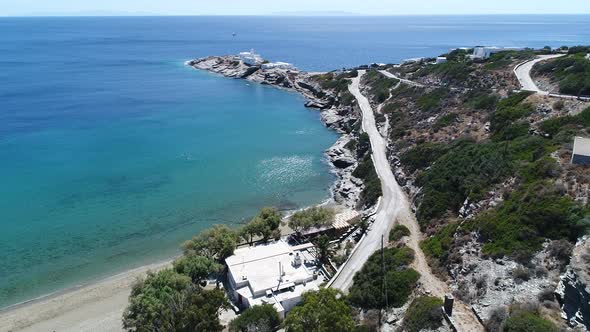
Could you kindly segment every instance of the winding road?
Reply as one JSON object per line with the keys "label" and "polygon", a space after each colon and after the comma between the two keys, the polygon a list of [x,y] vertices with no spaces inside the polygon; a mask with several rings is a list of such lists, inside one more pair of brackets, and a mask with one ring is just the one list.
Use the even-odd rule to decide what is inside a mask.
{"label": "winding road", "polygon": [[[411,235],[406,239],[406,245],[415,251],[415,258],[412,267],[421,273],[420,286],[425,293],[441,298],[450,291],[446,283],[434,276],[419,245],[422,236],[417,222],[411,210],[409,201],[396,180],[393,173],[387,157],[387,142],[379,132],[376,125],[372,108],[368,100],[360,91],[360,81],[365,72],[360,70],[358,75],[349,86],[349,90],[357,100],[362,112],[362,128],[369,136],[372,149],[372,158],[377,173],[381,181],[383,194],[375,215],[375,220],[371,228],[358,245],[332,282],[330,286],[346,292],[352,285],[354,274],[360,270],[369,257],[380,248],[382,236],[387,240],[389,231],[396,222],[406,226],[411,231]],[[455,299],[454,311],[452,319],[455,326],[459,331],[470,332],[485,331],[467,305]]]}
{"label": "winding road", "polygon": [[522,90],[535,92],[541,94],[549,94],[549,92],[540,90],[534,82],[530,74],[531,71],[534,65],[540,62],[551,59],[563,56],[566,54],[552,54],[550,55],[540,55],[534,59],[520,64],[514,68],[514,72],[521,86]]}

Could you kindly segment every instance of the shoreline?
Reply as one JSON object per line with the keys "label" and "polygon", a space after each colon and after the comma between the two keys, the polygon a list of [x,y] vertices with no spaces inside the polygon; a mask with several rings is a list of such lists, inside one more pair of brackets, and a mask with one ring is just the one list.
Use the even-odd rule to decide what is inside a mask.
{"label": "shoreline", "polygon": [[95,331],[99,330],[122,331],[121,319],[123,311],[127,305],[130,292],[135,281],[144,276],[150,271],[157,271],[169,267],[174,259],[173,258],[132,269],[91,283],[62,290],[10,306],[0,310],[0,332],[17,331]]}

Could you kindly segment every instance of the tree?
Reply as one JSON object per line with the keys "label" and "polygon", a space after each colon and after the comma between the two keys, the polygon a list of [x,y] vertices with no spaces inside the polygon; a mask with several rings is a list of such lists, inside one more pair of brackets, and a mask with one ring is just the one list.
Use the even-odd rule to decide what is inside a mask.
{"label": "tree", "polygon": [[355,324],[352,317],[351,308],[344,299],[344,295],[340,291],[333,289],[321,289],[317,291],[308,292],[303,295],[303,302],[289,313],[284,321],[284,327],[287,332],[304,332],[311,331],[315,332],[340,331],[354,331]]}
{"label": "tree", "polygon": [[261,236],[266,242],[278,229],[282,220],[282,216],[278,210],[274,208],[265,207],[261,209],[258,215],[256,216],[240,230],[240,236],[251,244],[252,244],[254,236]]}
{"label": "tree", "polygon": [[333,209],[326,208],[322,207],[312,207],[312,208],[297,212],[292,215],[289,220],[289,227],[295,231],[298,232],[305,229],[327,225],[333,222],[333,219],[335,214]]}
{"label": "tree", "polygon": [[232,255],[237,244],[238,236],[234,231],[223,225],[216,225],[211,228],[200,233],[190,240],[185,242],[182,247],[183,247],[185,255],[203,255],[207,257],[221,261]]}
{"label": "tree", "polygon": [[208,277],[212,274],[217,273],[221,270],[222,266],[211,259],[207,257],[198,255],[191,255],[187,256],[184,256],[176,260],[173,265],[174,269],[177,273],[186,275],[190,277],[193,283],[197,284]]}
{"label": "tree", "polygon": [[[383,264],[381,253],[377,252],[371,256],[360,271],[356,273],[353,279],[353,284],[350,290],[349,299],[352,304],[363,309],[380,309],[385,308],[387,304],[394,307],[401,307],[405,303],[415,287],[420,276],[418,272],[408,267],[414,259],[414,253],[410,248],[405,247],[401,248],[385,248],[383,255]],[[387,292],[387,302],[383,290],[383,282],[385,280],[385,288]],[[383,275],[383,265],[385,265],[385,278]]]}
{"label": "tree", "polygon": [[247,309],[238,317],[230,322],[229,327],[229,332],[273,332],[279,329],[281,322],[279,315],[275,308],[270,304],[264,304],[262,305],[257,305]]}
{"label": "tree", "polygon": [[423,296],[415,299],[410,305],[405,315],[403,323],[403,330],[409,332],[417,332],[425,329],[432,330],[438,329],[443,324],[443,317],[442,308],[443,302],[440,298]]}
{"label": "tree", "polygon": [[315,246],[317,250],[318,261],[323,264],[324,264],[328,263],[330,259],[334,256],[334,249],[328,237],[324,235],[323,235],[319,237],[318,238],[315,243]]}
{"label": "tree", "polygon": [[133,285],[131,294],[129,300],[129,304],[124,313],[123,324],[126,329],[137,331],[149,331],[161,329],[161,315],[165,312],[169,310],[168,304],[173,297],[181,292],[191,284],[191,279],[187,276],[178,274],[172,270],[167,269],[155,273],[149,272],[146,279],[138,282]]}
{"label": "tree", "polygon": [[223,291],[219,289],[206,291],[193,284],[188,276],[179,274],[169,268],[155,273],[149,273],[146,279],[137,283],[133,286],[128,305],[123,315],[123,327],[130,331],[144,332],[159,331],[176,331],[180,332],[199,331],[221,331],[222,327],[218,318],[220,309],[228,308],[229,304]]}

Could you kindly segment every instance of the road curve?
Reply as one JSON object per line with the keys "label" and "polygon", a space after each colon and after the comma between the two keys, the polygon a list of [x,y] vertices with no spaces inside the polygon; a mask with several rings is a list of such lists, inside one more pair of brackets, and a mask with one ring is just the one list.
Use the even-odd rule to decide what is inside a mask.
{"label": "road curve", "polygon": [[[331,284],[331,287],[337,288],[345,292],[349,289],[353,282],[354,274],[359,271],[371,255],[380,248],[382,235],[387,242],[389,231],[396,221],[410,229],[411,235],[406,238],[406,245],[415,251],[415,260],[411,266],[421,274],[420,287],[423,292],[440,298],[449,293],[448,285],[433,275],[427,263],[425,256],[420,247],[421,233],[414,215],[411,210],[409,202],[404,192],[397,182],[394,176],[386,154],[387,142],[379,132],[376,125],[372,108],[368,100],[360,91],[360,80],[366,71],[359,71],[358,75],[349,86],[349,90],[357,100],[362,112],[362,128],[369,136],[372,149],[372,159],[377,173],[381,181],[383,191],[379,206],[375,215],[375,221],[371,228],[358,245]],[[453,323],[459,332],[483,332],[484,330],[469,307],[464,303],[457,299],[454,306]]]}
{"label": "road curve", "polygon": [[378,131],[372,110],[368,100],[360,91],[359,86],[361,77],[366,71],[359,71],[359,75],[352,79],[352,83],[349,87],[349,91],[354,95],[357,100],[362,111],[362,126],[364,131],[369,135],[373,154],[372,155],[373,162],[377,173],[381,181],[383,193],[380,203],[375,215],[375,221],[370,229],[333,282],[331,286],[342,290],[346,292],[352,284],[355,273],[360,270],[367,260],[370,255],[380,248],[381,240],[383,235],[387,241],[388,232],[393,224],[402,206],[408,202],[403,199],[403,193],[397,189],[399,187],[395,179],[386,156],[386,148],[387,144],[385,140]]}
{"label": "road curve", "polygon": [[549,92],[540,90],[536,85],[530,75],[530,73],[534,65],[542,61],[543,61],[563,56],[565,54],[553,54],[549,55],[538,55],[535,59],[522,63],[518,65],[514,68],[514,72],[521,86],[521,90],[530,91],[542,94],[549,94]]}

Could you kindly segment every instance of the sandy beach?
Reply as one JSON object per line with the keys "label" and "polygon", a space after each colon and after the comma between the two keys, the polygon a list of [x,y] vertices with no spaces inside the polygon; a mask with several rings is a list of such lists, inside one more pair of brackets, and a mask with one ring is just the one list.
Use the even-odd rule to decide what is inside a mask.
{"label": "sandy beach", "polygon": [[143,276],[149,271],[155,271],[171,266],[171,260],[141,267],[116,275],[90,285],[67,291],[21,304],[0,313],[0,332],[17,331],[57,331],[61,332],[70,331],[90,332],[101,331],[122,331],[121,319],[123,311],[127,304],[132,285],[136,279]]}

